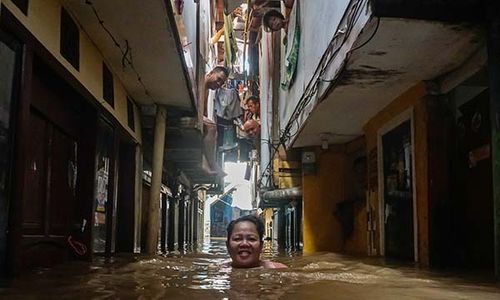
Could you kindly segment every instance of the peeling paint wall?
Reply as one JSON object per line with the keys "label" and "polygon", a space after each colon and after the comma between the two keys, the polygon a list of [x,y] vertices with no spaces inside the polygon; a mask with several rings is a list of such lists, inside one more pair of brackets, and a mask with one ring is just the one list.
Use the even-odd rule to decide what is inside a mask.
{"label": "peeling paint wall", "polygon": [[[377,152],[378,132],[385,125],[408,109],[413,108],[414,128],[414,138],[415,184],[417,204],[418,242],[419,262],[425,266],[429,264],[429,260],[428,195],[428,165],[427,122],[426,87],[424,83],[419,83],[402,94],[398,97],[386,107],[375,115],[364,127],[364,131],[366,136],[367,153]],[[378,190],[378,176],[372,177],[369,173],[368,177],[369,195],[368,194],[370,204],[374,209],[376,224],[375,248],[377,249],[377,254],[380,254],[380,227],[379,220],[380,216]],[[370,161],[368,167],[370,170]]]}
{"label": "peeling paint wall", "polygon": [[26,17],[10,0],[3,0],[2,3],[41,43],[88,91],[97,99],[102,107],[111,113],[122,126],[126,130],[131,134],[138,143],[142,143],[140,115],[137,107],[134,108],[135,126],[135,131],[131,130],[128,125],[127,110],[127,93],[122,83],[114,75],[114,109],[103,99],[102,74],[102,64],[104,59],[92,41],[83,31],[80,31],[80,66],[78,71],[60,54],[60,13],[63,2],[62,0],[30,0],[28,8],[28,13]]}

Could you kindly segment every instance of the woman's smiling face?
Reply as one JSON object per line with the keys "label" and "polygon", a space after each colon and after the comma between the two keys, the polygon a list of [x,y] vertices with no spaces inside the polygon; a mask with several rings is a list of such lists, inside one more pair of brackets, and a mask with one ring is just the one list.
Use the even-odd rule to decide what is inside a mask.
{"label": "woman's smiling face", "polygon": [[263,246],[255,224],[249,221],[243,221],[236,224],[235,225],[232,232],[227,242],[227,248],[232,260],[232,266],[239,268],[251,268],[260,266],[260,256]]}

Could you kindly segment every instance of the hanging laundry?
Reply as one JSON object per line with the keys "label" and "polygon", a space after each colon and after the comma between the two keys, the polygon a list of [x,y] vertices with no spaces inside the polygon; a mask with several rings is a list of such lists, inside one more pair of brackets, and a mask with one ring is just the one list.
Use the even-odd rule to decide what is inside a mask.
{"label": "hanging laundry", "polygon": [[233,20],[231,14],[224,14],[224,66],[231,70],[232,65],[236,62],[238,49],[235,34],[233,28]]}
{"label": "hanging laundry", "polygon": [[283,80],[281,84],[282,89],[288,90],[294,82],[298,59],[300,43],[300,36],[301,32],[300,25],[300,3],[301,2],[297,1],[293,6],[290,16],[288,24],[287,41],[285,53],[284,70],[282,76]]}
{"label": "hanging laundry", "polygon": [[216,114],[219,117],[227,120],[231,120],[240,116],[243,114],[242,108],[241,108],[239,95],[237,91],[233,88],[228,89],[223,87],[218,89],[215,96],[214,102],[214,106]]}

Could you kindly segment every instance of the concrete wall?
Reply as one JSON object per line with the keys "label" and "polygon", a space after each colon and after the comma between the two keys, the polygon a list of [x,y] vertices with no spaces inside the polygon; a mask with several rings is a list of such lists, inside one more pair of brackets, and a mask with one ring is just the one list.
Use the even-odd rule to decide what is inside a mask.
{"label": "concrete wall", "polygon": [[[348,54],[363,29],[370,19],[371,13],[370,2],[363,0],[356,5],[359,9],[356,16],[356,20],[352,26],[348,25],[348,17],[353,13],[354,5],[349,5],[351,1],[343,0],[336,1],[322,0],[314,1],[295,1],[295,5],[300,5],[301,39],[295,81],[289,90],[280,89],[279,106],[280,129],[284,130],[291,118],[297,105],[304,94],[308,85],[312,86],[319,78],[320,73],[315,71],[320,67],[321,59],[333,40],[332,49],[335,53],[332,60],[324,61],[321,67],[324,71],[320,79],[333,78],[338,75]],[[297,116],[297,122],[292,121],[291,125],[295,122],[292,132],[301,127],[327,90],[329,85],[325,82],[318,84],[316,92],[312,89],[308,92],[311,97],[307,103],[299,112]],[[284,48],[283,46],[281,63],[282,73],[284,65]],[[349,34],[345,37],[343,33],[347,27],[351,28]],[[322,27],[318,24],[329,24]],[[343,16],[349,8],[349,13]]]}
{"label": "concrete wall", "polygon": [[273,160],[273,179],[275,184],[281,189],[296,187],[302,186],[302,180],[300,172],[301,168],[301,163],[298,161],[287,160],[283,160],[278,157]]}
{"label": "concrete wall", "polygon": [[366,168],[366,164],[357,162],[366,157],[366,151],[365,138],[362,137],[345,145],[346,163],[346,169],[344,174],[345,178],[345,187],[346,201],[348,201],[349,208],[352,208],[353,214],[353,232],[344,241],[344,252],[351,254],[367,255],[367,225],[366,202],[366,192],[367,184],[366,169],[357,170],[354,168]]}
{"label": "concrete wall", "polygon": [[[357,187],[357,179],[353,172],[352,164],[355,159],[365,155],[364,139],[360,139],[345,145],[331,145],[327,151],[317,148],[313,149],[316,155],[316,170],[315,174],[304,175],[302,179],[303,197],[303,239],[305,252],[331,251],[352,254],[366,254],[367,244],[366,234],[367,230],[365,203],[363,195],[356,195]],[[346,203],[353,211],[353,232],[348,236],[344,236],[345,225],[342,224],[339,206],[340,203]]]}
{"label": "concrete wall", "polygon": [[[364,127],[366,137],[367,151],[369,153],[377,150],[378,136],[378,131],[388,123],[408,109],[413,108],[414,128],[414,138],[415,184],[417,204],[418,242],[419,262],[423,265],[428,265],[429,261],[429,246],[428,209],[428,168],[427,121],[426,88],[424,83],[419,83],[401,95],[372,118]],[[374,182],[379,177],[373,177],[369,175],[368,185],[370,186],[369,197],[370,204],[375,210],[377,223],[376,229],[375,247],[380,254],[380,226],[379,221],[380,213],[379,206],[378,183]]]}
{"label": "concrete wall", "polygon": [[260,151],[261,181],[265,187],[270,187],[271,181],[268,167],[271,162],[271,150],[269,146],[271,138],[273,111],[273,78],[276,74],[273,74],[274,59],[273,55],[275,52],[274,48],[275,44],[273,34],[262,31],[262,37],[260,43],[259,76],[260,98],[261,135],[260,143],[261,153]]}
{"label": "concrete wall", "polygon": [[63,0],[30,0],[27,17],[9,0],[2,0],[2,4],[22,23],[61,64],[97,99],[102,107],[111,113],[122,126],[126,130],[131,134],[138,143],[141,143],[141,132],[140,113],[136,107],[134,108],[135,122],[135,129],[134,131],[129,128],[127,122],[127,93],[122,83],[114,75],[114,109],[103,99],[102,76],[102,64],[104,59],[92,41],[83,31],[80,31],[80,66],[78,71],[60,54],[60,13]]}
{"label": "concrete wall", "polygon": [[[344,13],[348,9],[349,0],[340,0],[336,1],[326,0],[318,0],[312,1],[300,0],[296,0],[294,5],[300,5],[300,16],[301,34],[300,47],[295,81],[291,87],[290,90],[286,91],[280,88],[279,115],[281,121],[280,125],[282,130],[286,126],[306,87],[313,76],[325,51],[333,37],[337,32]],[[284,65],[284,47],[283,45],[281,65],[282,69]],[[343,57],[341,54],[339,51],[339,57]],[[337,59],[340,62],[344,59]]]}
{"label": "concrete wall", "polygon": [[316,174],[304,175],[302,180],[303,196],[303,234],[304,252],[332,251],[339,252],[343,250],[343,245],[340,221],[335,217],[336,205],[345,199],[345,179],[344,174],[346,166],[346,157],[343,146],[336,146],[326,151],[319,149],[312,150],[316,153]]}

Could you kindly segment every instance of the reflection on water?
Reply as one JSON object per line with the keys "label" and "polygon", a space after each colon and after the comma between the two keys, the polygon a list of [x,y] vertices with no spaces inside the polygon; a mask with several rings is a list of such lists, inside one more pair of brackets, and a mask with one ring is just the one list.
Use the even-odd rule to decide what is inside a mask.
{"label": "reflection on water", "polygon": [[264,256],[289,265],[289,269],[279,270],[249,269],[251,270],[233,269],[224,265],[228,258],[223,241],[213,241],[206,244],[200,252],[188,254],[171,254],[164,256],[121,255],[109,261],[98,260],[90,264],[81,262],[68,264],[49,270],[40,270],[34,273],[4,284],[0,291],[1,299],[52,299],[56,298],[119,299],[253,299],[257,298],[274,299],[278,298],[289,299],[500,299],[500,286],[445,274],[422,271],[408,266],[389,265],[377,259],[356,259],[329,253],[303,256],[298,253],[279,253],[267,243]]}

